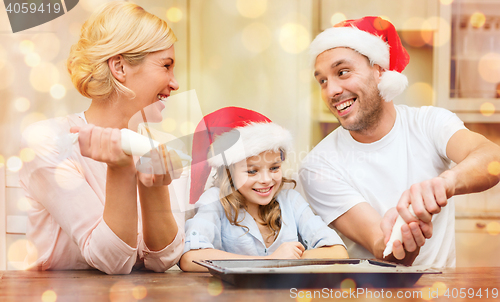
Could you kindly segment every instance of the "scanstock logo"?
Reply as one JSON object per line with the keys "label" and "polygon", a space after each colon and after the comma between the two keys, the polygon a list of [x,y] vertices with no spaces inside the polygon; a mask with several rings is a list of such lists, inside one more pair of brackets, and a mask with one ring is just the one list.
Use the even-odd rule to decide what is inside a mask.
{"label": "scanstock logo", "polygon": [[5,7],[7,12],[13,33],[21,31],[46,23],[68,12],[78,4],[79,0],[4,0]]}

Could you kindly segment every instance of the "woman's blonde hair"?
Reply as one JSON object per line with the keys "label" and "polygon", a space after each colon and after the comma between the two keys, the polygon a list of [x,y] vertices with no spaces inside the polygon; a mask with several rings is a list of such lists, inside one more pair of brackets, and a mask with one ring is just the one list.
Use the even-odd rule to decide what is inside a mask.
{"label": "woman's blonde hair", "polygon": [[104,5],[99,9],[86,21],[82,27],[79,41],[71,47],[70,53],[67,63],[67,67],[74,85],[83,96],[93,99],[106,99],[116,92],[130,95],[131,98],[135,97],[134,93],[114,78],[108,66],[108,59],[119,54],[131,65],[137,65],[141,63],[148,53],[168,49],[177,40],[173,32],[166,22],[154,15],[147,12],[141,7],[135,4],[126,2],[112,2]]}
{"label": "woman's blonde hair", "polygon": [[[240,225],[244,218],[239,219],[239,209],[247,209],[244,196],[237,190],[235,188],[231,175],[234,165],[228,166],[230,167],[224,166],[218,167],[215,177],[214,186],[220,187],[220,193],[219,198],[225,212],[227,218],[231,224],[245,228],[248,232],[249,230],[247,226]],[[278,235],[281,228],[281,212],[279,204],[276,199],[283,187],[284,183],[292,183],[294,188],[297,185],[295,180],[282,177],[281,184],[269,204],[263,206],[259,205],[259,214],[263,221],[265,226],[267,226],[271,229],[272,233],[267,239],[271,237],[275,239]]]}

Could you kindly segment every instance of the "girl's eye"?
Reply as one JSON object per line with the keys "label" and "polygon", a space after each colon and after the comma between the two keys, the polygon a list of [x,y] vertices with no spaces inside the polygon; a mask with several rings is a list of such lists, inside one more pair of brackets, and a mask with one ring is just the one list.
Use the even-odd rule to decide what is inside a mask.
{"label": "girl's eye", "polygon": [[276,172],[280,170],[280,166],[275,166],[277,167],[271,167],[271,169],[269,169],[273,172]]}
{"label": "girl's eye", "polygon": [[320,79],[319,82],[320,85],[322,85],[326,83],[328,81],[325,79]]}
{"label": "girl's eye", "polygon": [[248,170],[247,173],[251,175],[253,175],[257,173],[257,171],[255,170]]}

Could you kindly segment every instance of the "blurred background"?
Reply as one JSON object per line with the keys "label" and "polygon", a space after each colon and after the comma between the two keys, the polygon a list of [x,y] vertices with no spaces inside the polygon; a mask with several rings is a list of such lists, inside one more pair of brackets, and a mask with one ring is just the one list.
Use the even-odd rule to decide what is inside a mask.
{"label": "blurred background", "polygon": [[[175,72],[180,88],[176,94],[195,89],[202,113],[206,114],[225,106],[240,106],[260,112],[291,131],[295,139],[295,153],[288,157],[287,175],[294,178],[302,158],[324,137],[339,125],[320,99],[318,86],[314,81],[307,49],[310,42],[321,31],[343,20],[357,18],[367,15],[377,15],[392,21],[412,59],[404,72],[409,80],[409,88],[393,102],[415,106],[433,105],[447,108],[458,114],[470,129],[481,133],[500,144],[500,0],[211,0],[132,0],[169,23],[179,40],[175,45],[177,62]],[[26,213],[30,206],[23,197],[17,181],[17,172],[25,162],[33,159],[33,150],[20,148],[21,134],[27,125],[37,121],[86,110],[91,102],[73,88],[65,66],[70,48],[78,39],[82,24],[104,0],[80,0],[76,7],[58,18],[40,26],[13,34],[6,11],[1,7],[0,13],[0,268],[21,269],[27,243],[24,236]],[[500,247],[500,185],[483,193],[457,197],[457,261],[459,266],[499,266],[500,262],[494,255]],[[490,173],[500,175],[500,163],[490,163]]]}

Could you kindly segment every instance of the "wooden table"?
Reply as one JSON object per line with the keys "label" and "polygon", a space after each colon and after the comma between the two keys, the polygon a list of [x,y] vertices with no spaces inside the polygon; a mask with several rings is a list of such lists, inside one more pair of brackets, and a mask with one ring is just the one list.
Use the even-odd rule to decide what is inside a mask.
{"label": "wooden table", "polygon": [[[310,297],[317,296],[311,300],[316,302],[322,296],[325,300],[350,301],[495,301],[500,301],[500,267],[494,268],[467,268],[445,269],[442,274],[422,276],[415,286],[410,288],[392,289],[366,289],[371,291],[371,299],[369,293],[362,293],[360,288],[354,295],[355,289],[343,289],[324,289],[293,291],[289,289],[240,289],[221,282],[207,273],[185,273],[178,271],[169,271],[165,273],[135,272],[129,275],[106,275],[97,271],[56,271],[48,272],[26,271],[0,271],[0,301],[90,301],[152,301],[156,300],[167,301],[250,301],[254,302],[267,301],[311,301]],[[436,299],[429,299],[429,293],[434,296],[437,289],[440,296]],[[460,299],[460,288],[467,297]],[[448,297],[444,297],[445,289],[448,289]],[[492,295],[494,291],[498,294],[496,300]],[[467,292],[473,292],[474,296],[468,296]],[[476,295],[482,293],[481,299]]]}

